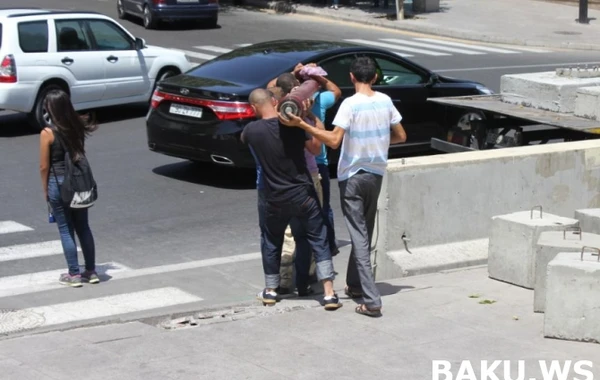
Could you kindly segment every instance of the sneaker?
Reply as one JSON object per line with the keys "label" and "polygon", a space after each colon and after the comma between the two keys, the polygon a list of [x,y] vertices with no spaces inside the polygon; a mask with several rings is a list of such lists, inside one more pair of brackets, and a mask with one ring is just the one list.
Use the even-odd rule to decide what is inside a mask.
{"label": "sneaker", "polygon": [[81,276],[82,280],[86,281],[91,284],[96,284],[100,282],[100,280],[96,272],[94,271],[85,271],[85,272],[81,274]]}
{"label": "sneaker", "polygon": [[332,296],[326,297],[324,297],[323,301],[325,310],[335,310],[341,307],[343,307],[342,306],[336,293]]}
{"label": "sneaker", "polygon": [[71,275],[67,273],[61,275],[59,279],[59,283],[63,285],[67,285],[73,287],[81,287],[82,285],[81,275]]}
{"label": "sneaker", "polygon": [[263,302],[264,305],[272,305],[276,304],[277,300],[277,293],[273,291],[267,291],[265,288],[264,290],[257,294],[257,299]]}
{"label": "sneaker", "polygon": [[299,297],[305,297],[314,294],[314,291],[310,285],[305,286],[307,287],[301,287],[297,288],[297,292]]}

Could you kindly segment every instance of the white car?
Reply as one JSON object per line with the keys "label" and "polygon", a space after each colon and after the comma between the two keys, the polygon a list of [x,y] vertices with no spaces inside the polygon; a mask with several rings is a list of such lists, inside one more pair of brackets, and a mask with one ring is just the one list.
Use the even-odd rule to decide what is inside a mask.
{"label": "white car", "polygon": [[169,49],[146,45],[144,40],[134,36],[112,18],[93,12],[54,11],[41,9],[0,9],[0,109],[28,113],[31,124],[38,130],[49,124],[48,115],[43,105],[46,94],[52,89],[60,89],[69,93],[76,110],[89,110],[101,107],[150,101],[156,83],[164,78],[185,72],[194,66],[187,59],[184,53]]}

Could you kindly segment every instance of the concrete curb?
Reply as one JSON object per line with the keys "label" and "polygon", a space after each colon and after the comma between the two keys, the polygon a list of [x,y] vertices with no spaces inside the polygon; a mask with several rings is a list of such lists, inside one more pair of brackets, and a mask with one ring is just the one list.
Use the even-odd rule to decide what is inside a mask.
{"label": "concrete curb", "polygon": [[551,42],[542,41],[517,39],[509,37],[488,35],[481,34],[470,31],[464,31],[417,24],[418,20],[409,20],[401,24],[397,24],[393,21],[373,19],[367,17],[359,19],[349,15],[337,15],[330,13],[324,14],[320,8],[312,8],[308,6],[302,6],[299,10],[296,4],[291,4],[287,1],[245,0],[244,4],[248,6],[272,10],[280,14],[292,13],[315,16],[335,20],[360,23],[359,24],[377,26],[392,29],[460,39],[479,42],[526,46],[530,47],[551,48],[596,51],[600,51],[600,44],[577,43]]}

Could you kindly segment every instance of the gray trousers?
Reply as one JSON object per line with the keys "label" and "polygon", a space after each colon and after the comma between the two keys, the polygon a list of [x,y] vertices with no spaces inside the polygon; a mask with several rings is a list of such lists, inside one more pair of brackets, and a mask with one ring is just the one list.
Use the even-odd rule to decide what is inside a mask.
{"label": "gray trousers", "polygon": [[372,173],[361,171],[348,179],[339,182],[341,205],[345,221],[350,235],[352,246],[347,272],[346,285],[352,289],[361,290],[363,294],[363,303],[370,308],[378,308],[382,306],[380,293],[375,284],[370,258],[371,244],[377,210],[377,205],[383,177]]}

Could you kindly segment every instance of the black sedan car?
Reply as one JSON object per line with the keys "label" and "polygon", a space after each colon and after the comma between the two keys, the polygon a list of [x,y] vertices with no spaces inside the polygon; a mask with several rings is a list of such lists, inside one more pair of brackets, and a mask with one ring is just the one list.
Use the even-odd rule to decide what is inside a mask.
{"label": "black sedan car", "polygon": [[209,27],[216,27],[218,24],[218,17],[219,5],[218,0],[117,0],[117,10],[119,19],[125,19],[129,16],[139,17],[143,19],[143,24],[146,29],[157,29],[163,21],[191,21],[199,23]]}
{"label": "black sedan car", "polygon": [[[354,88],[349,75],[349,65],[358,55],[373,57],[382,76],[373,88],[390,96],[403,118],[402,122],[408,137],[406,143],[390,146],[390,155],[425,152],[430,150],[431,138],[447,139],[449,131],[465,115],[444,111],[427,99],[433,97],[477,95],[492,93],[480,83],[440,76],[413,62],[385,50],[340,42],[304,40],[278,40],[253,45],[235,50],[199,65],[187,72],[161,81],[153,95],[147,119],[147,136],[149,149],[167,155],[194,161],[207,162],[245,168],[256,167],[248,147],[240,141],[241,131],[246,124],[256,119],[247,98],[253,89],[266,87],[270,80],[282,73],[292,71],[297,63],[316,63],[328,73],[328,79],[336,83],[342,92],[342,98],[328,112],[325,124],[328,129],[332,129],[331,123],[342,100],[354,94]],[[339,156],[339,149],[328,151],[332,165],[336,163]]]}

